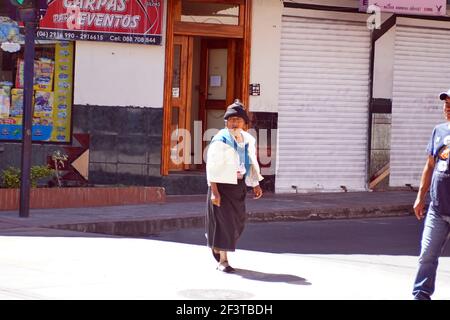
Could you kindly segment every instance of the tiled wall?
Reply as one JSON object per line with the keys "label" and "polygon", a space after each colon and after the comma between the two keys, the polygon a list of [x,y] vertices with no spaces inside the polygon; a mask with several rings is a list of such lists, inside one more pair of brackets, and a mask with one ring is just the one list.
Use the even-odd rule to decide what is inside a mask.
{"label": "tiled wall", "polygon": [[[8,143],[0,142],[0,171],[9,167],[13,167],[20,168],[21,164],[21,153],[22,143]],[[52,154],[55,150],[61,150],[61,148],[57,146],[41,144],[36,144],[32,146],[32,165],[43,165],[47,163],[47,156]]]}
{"label": "tiled wall", "polygon": [[148,108],[85,106],[76,106],[74,112],[74,132],[89,133],[90,137],[90,149],[89,180],[90,184],[103,185],[117,184],[130,185],[161,185],[160,165],[161,161],[161,149],[163,110],[159,108]]}
{"label": "tiled wall", "polygon": [[[251,114],[251,127],[256,130],[256,131],[260,137],[259,129],[265,129],[269,132],[272,129],[278,129],[278,113],[264,112],[255,112]],[[266,191],[270,192],[274,192],[275,188],[275,174],[264,174],[264,180],[260,184],[262,188]],[[272,143],[270,133],[268,136],[268,145],[266,146],[269,150],[272,145],[272,150],[268,151],[272,156],[272,161],[271,166],[275,166],[275,151],[273,147],[276,142]]]}
{"label": "tiled wall", "polygon": [[[73,106],[73,133],[89,133],[90,140],[89,185],[109,185],[114,184],[160,186],[162,182],[160,173],[161,155],[162,120],[163,112],[161,108],[106,107],[99,106]],[[20,167],[21,161],[21,143],[0,143],[0,170],[9,166]],[[32,150],[32,165],[42,165],[47,163],[47,156],[56,150],[62,150],[63,145],[34,144]]]}

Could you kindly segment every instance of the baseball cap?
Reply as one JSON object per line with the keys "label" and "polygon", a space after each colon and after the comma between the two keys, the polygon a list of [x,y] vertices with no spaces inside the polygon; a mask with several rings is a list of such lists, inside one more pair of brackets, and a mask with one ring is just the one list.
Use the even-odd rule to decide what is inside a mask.
{"label": "baseball cap", "polygon": [[446,92],[439,93],[441,94],[439,96],[440,100],[444,100],[448,97],[450,97],[450,89]]}

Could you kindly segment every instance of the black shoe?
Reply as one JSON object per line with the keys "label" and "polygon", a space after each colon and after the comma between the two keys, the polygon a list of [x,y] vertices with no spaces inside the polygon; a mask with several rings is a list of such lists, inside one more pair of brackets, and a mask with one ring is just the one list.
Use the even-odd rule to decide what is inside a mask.
{"label": "black shoe", "polygon": [[217,267],[217,270],[227,273],[231,273],[235,272],[235,269],[229,265],[228,264],[224,265],[220,263],[219,264]]}
{"label": "black shoe", "polygon": [[422,293],[418,293],[418,294],[414,296],[414,300],[431,300],[431,298],[428,294]]}
{"label": "black shoe", "polygon": [[211,248],[212,254],[213,256],[216,261],[219,262],[220,260],[220,255],[219,253],[215,253],[213,248],[212,250]]}

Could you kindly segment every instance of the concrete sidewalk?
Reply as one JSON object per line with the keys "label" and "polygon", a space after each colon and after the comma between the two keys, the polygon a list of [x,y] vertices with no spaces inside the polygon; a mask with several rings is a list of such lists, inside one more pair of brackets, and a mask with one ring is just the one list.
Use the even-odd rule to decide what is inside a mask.
{"label": "concrete sidewalk", "polygon": [[[200,227],[204,225],[204,214],[206,203],[206,195],[199,196],[168,196],[166,203],[162,204],[104,207],[53,209],[39,209],[31,210],[29,218],[20,218],[18,211],[6,211],[0,212],[0,235],[7,235],[75,235],[79,232],[95,233],[122,236],[143,236],[183,228]],[[278,221],[322,219],[362,218],[373,217],[412,215],[412,208],[417,192],[413,191],[388,191],[382,192],[317,193],[313,194],[265,194],[260,200],[254,200],[248,194],[247,209],[250,221]]]}

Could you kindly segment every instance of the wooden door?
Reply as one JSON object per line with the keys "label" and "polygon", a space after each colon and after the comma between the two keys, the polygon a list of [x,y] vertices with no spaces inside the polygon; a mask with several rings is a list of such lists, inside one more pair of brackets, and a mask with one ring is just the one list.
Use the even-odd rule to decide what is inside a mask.
{"label": "wooden door", "polygon": [[[175,163],[169,158],[172,154],[178,158],[188,156],[175,148],[176,144],[171,143],[171,134],[173,129],[184,127],[189,129],[188,120],[191,101],[191,90],[182,86],[184,76],[190,77],[192,73],[192,67],[188,64],[184,69],[180,62],[180,86],[179,97],[172,97],[173,93],[177,94],[176,87],[172,86],[174,51],[176,43],[182,47],[186,47],[187,51],[180,49],[180,57],[189,57],[192,53],[192,37],[201,37],[205,39],[216,39],[223,44],[213,44],[213,40],[206,43],[206,58],[208,55],[207,51],[217,45],[228,50],[227,59],[227,94],[225,99],[212,99],[208,94],[208,77],[206,69],[204,73],[203,100],[201,104],[199,118],[203,121],[203,128],[207,125],[207,113],[209,109],[215,112],[222,110],[236,98],[240,98],[246,106],[248,102],[248,92],[250,73],[250,46],[251,40],[250,36],[252,9],[252,0],[167,0],[167,4],[166,37],[166,52],[164,94],[164,100],[163,104],[164,112],[163,128],[161,174],[168,175],[170,170],[180,170],[187,169],[191,166]],[[204,8],[211,14],[211,9],[215,4],[232,5],[238,5],[238,21],[234,24],[222,24],[212,23],[208,20],[186,20],[181,18],[187,15],[201,16]],[[202,12],[185,12],[187,2],[203,3],[204,5],[194,6]],[[234,90],[228,83],[228,79],[234,79]],[[182,45],[184,37],[187,37],[187,44]],[[190,85],[191,81],[187,81],[186,85]],[[172,118],[172,110],[176,114]],[[181,72],[183,68],[187,73]],[[174,87],[176,92],[171,92]],[[187,11],[194,8],[191,6]],[[212,80],[217,81],[218,77]]]}
{"label": "wooden door", "polygon": [[201,45],[201,50],[200,87],[199,95],[200,113],[199,117],[203,125],[203,130],[214,128],[220,129],[224,126],[223,117],[226,107],[232,103],[236,97],[235,92],[236,46],[236,39],[203,39]]}
{"label": "wooden door", "polygon": [[191,131],[190,118],[191,100],[192,58],[193,38],[188,36],[174,36],[173,45],[173,55],[171,81],[171,99],[170,112],[171,118],[170,127],[169,170],[176,171],[187,169],[189,168],[190,146],[190,135],[186,133]]}

